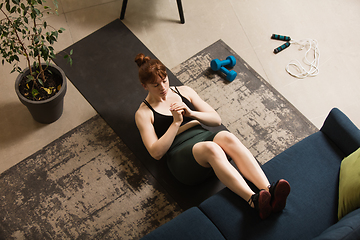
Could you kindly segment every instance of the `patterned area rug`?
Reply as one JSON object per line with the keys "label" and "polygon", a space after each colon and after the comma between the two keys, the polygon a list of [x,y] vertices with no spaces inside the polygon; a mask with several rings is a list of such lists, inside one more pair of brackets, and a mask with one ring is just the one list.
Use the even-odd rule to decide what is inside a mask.
{"label": "patterned area rug", "polygon": [[[138,239],[181,213],[180,207],[145,169],[142,164],[101,117],[96,116],[68,133],[0,175],[0,239]],[[279,153],[317,130],[310,122],[223,42],[220,40],[171,70],[183,83],[195,89],[201,97],[218,111],[226,128],[233,133],[248,147],[259,162],[263,164]],[[237,63],[234,69],[239,75],[231,84],[224,80],[224,76],[212,71],[209,67],[210,61],[215,58],[224,59],[229,55],[235,55]]]}
{"label": "patterned area rug", "polygon": [[101,117],[96,116],[63,136],[2,174],[0,178],[0,239],[138,239],[178,215],[182,211],[176,204],[143,168],[133,154]]}
{"label": "patterned area rug", "polygon": [[[221,39],[171,70],[179,79],[183,84],[191,87],[208,103],[218,112],[222,119],[222,124],[231,132],[237,136],[262,165],[289,147],[318,130],[311,122],[307,119],[289,102],[258,74],[239,56],[228,46]],[[232,55],[236,58],[237,62],[232,70],[237,71],[237,77],[231,83],[226,80],[224,74],[212,71],[210,67],[211,60],[216,58],[221,60],[226,59],[228,55]]]}

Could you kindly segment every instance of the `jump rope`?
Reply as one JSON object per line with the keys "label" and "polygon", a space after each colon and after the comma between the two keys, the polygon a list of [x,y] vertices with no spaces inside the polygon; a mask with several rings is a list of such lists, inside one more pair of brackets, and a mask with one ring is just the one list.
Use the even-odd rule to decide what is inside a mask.
{"label": "jump rope", "polygon": [[[296,44],[299,45],[299,50],[307,49],[305,54],[304,63],[310,67],[307,71],[298,60],[293,60],[288,63],[285,69],[292,76],[301,79],[308,77],[313,77],[319,74],[319,66],[320,52],[317,41],[313,39],[293,40],[288,36],[285,36],[274,34],[270,38],[287,42],[275,49],[274,48],[274,53],[276,54],[282,51],[287,48],[292,44]],[[296,73],[292,72],[290,69],[291,65],[298,72]],[[311,53],[313,59],[311,62],[308,57],[308,56]]]}

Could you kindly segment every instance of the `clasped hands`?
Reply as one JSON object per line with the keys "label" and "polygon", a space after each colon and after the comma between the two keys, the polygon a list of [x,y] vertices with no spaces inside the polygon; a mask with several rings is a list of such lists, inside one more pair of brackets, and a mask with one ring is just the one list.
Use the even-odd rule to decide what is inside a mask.
{"label": "clasped hands", "polygon": [[191,111],[186,104],[182,102],[175,102],[170,105],[170,110],[173,116],[175,122],[182,122],[183,120],[183,116],[190,117],[192,109]]}

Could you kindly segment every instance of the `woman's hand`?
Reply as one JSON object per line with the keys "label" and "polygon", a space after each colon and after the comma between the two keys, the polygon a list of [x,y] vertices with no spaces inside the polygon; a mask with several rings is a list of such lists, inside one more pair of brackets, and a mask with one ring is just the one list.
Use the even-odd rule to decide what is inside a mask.
{"label": "woman's hand", "polygon": [[188,106],[183,102],[175,102],[170,105],[170,111],[181,111],[182,115],[187,117],[191,117],[192,110],[188,108]]}
{"label": "woman's hand", "polygon": [[184,111],[183,115],[199,121],[201,123],[208,126],[219,126],[221,123],[221,119],[217,112],[208,104],[200,98],[200,97],[194,90],[189,87],[185,86],[180,86],[178,89],[180,90],[184,97],[185,97],[194,105],[195,111],[194,111],[190,109],[183,103],[182,104],[178,103],[174,103],[174,106],[178,107],[184,110]]}
{"label": "woman's hand", "polygon": [[174,120],[174,122],[179,123],[181,124],[183,120],[183,116],[185,111],[184,110],[182,106],[181,108],[181,104],[177,103],[173,103],[172,105],[171,103],[170,110],[173,116]]}

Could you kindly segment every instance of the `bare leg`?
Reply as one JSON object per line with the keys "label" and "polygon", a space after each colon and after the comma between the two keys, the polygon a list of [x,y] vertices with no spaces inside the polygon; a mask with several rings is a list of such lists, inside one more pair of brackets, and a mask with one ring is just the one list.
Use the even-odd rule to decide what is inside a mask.
{"label": "bare leg", "polygon": [[245,200],[248,201],[254,193],[251,189],[247,184],[244,179],[235,168],[231,165],[226,156],[222,148],[215,142],[208,141],[206,142],[201,142],[194,145],[193,149],[193,153],[194,157],[199,164],[205,167],[212,167],[219,180],[231,190]]}
{"label": "bare leg", "polygon": [[[194,145],[193,152],[195,159],[199,164],[205,167],[212,167],[220,181],[224,184],[231,190],[247,201],[251,198],[250,205],[258,210],[260,218],[265,219],[270,215],[272,211],[278,212],[284,210],[286,203],[286,199],[290,192],[290,184],[285,180],[280,180],[272,190],[273,197],[269,192],[269,182],[265,174],[249,150],[231,133],[224,131],[217,134],[212,142],[201,142]],[[254,184],[260,189],[265,189],[257,194],[254,193],[247,184],[242,176],[242,175]],[[227,153],[232,158],[242,174],[239,173],[229,162],[226,156]]]}
{"label": "bare leg", "polygon": [[268,187],[270,184],[266,176],[261,168],[251,153],[240,141],[236,136],[226,131],[218,133],[215,137],[213,141],[219,145],[223,150],[227,154],[231,157],[245,178],[254,183],[257,188],[262,189],[268,190]]}

